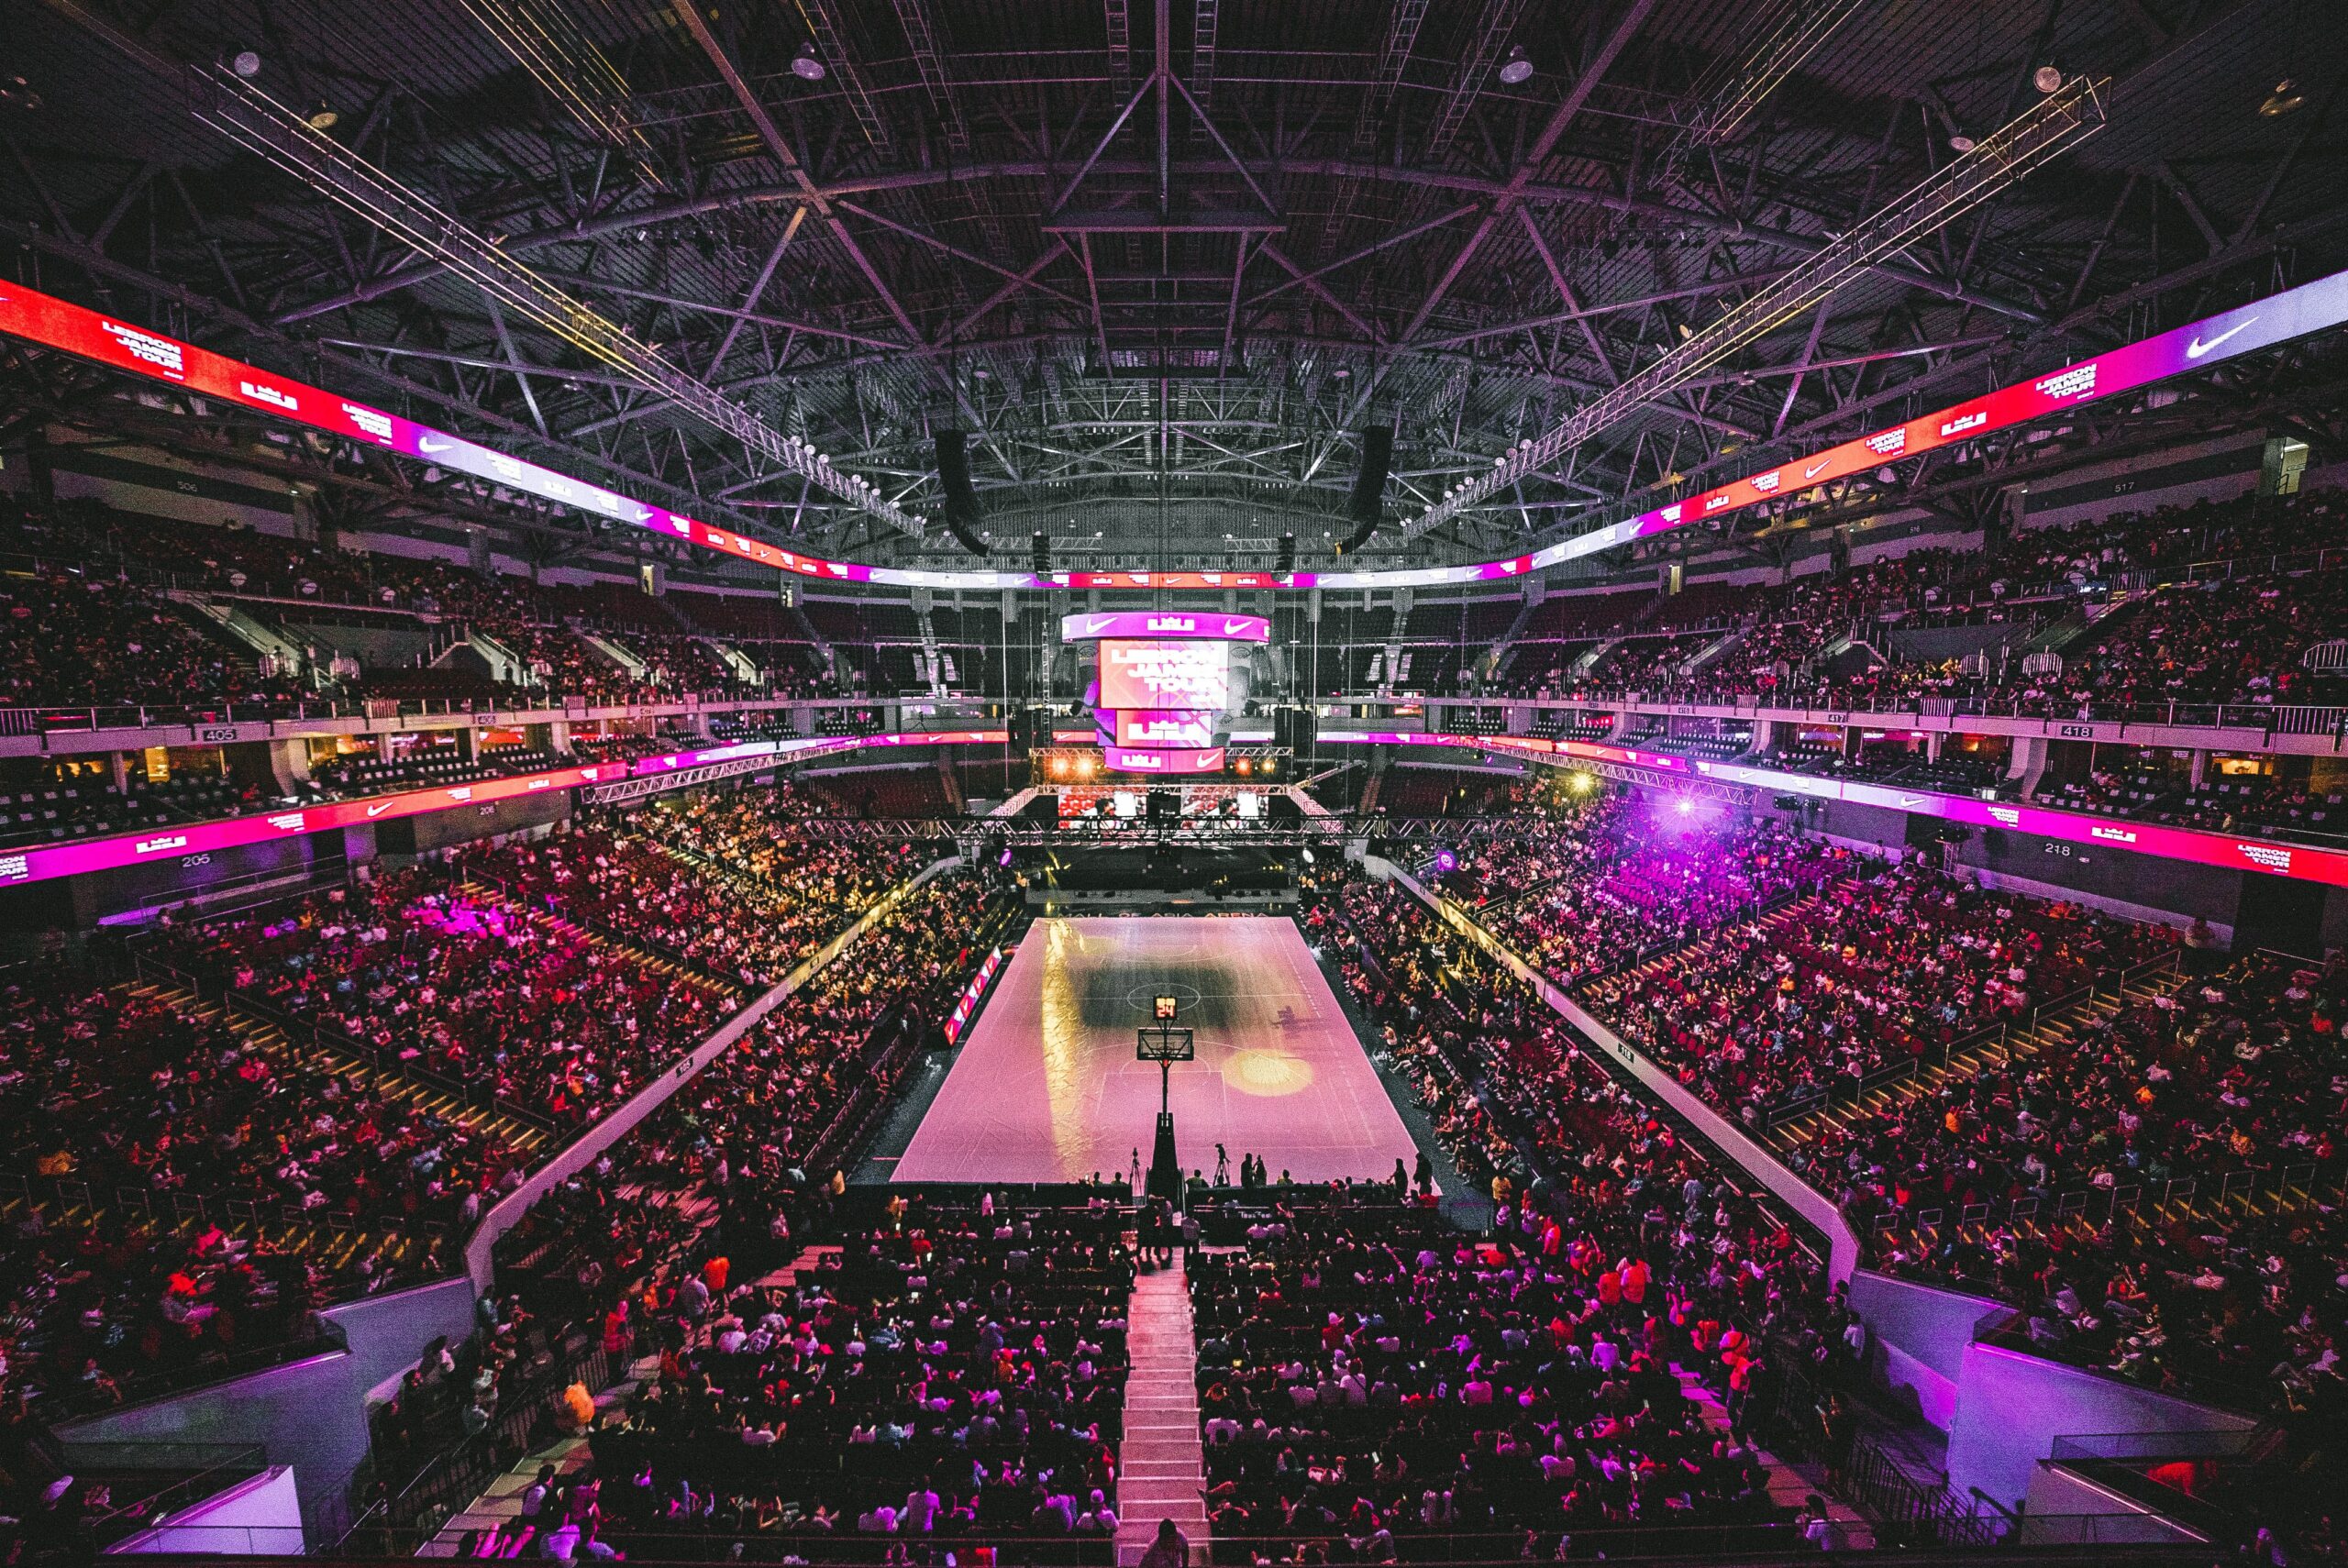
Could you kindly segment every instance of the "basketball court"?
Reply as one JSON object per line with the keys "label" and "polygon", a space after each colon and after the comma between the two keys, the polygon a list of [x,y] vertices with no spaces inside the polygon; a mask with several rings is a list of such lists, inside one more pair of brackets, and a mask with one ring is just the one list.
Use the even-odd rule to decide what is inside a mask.
{"label": "basketball court", "polygon": [[1397,1158],[1412,1165],[1414,1143],[1295,925],[1284,917],[1057,917],[1035,922],[892,1173],[896,1182],[1049,1183],[1129,1175],[1136,1154],[1146,1166],[1159,1100],[1159,1067],[1135,1059],[1137,1031],[1151,1025],[1154,997],[1175,996],[1181,1025],[1193,1031],[1196,1058],[1171,1068],[1171,1101],[1182,1168],[1215,1175],[1215,1144],[1227,1148],[1235,1184],[1242,1154],[1258,1154],[1275,1181],[1285,1169],[1299,1182],[1389,1177]]}

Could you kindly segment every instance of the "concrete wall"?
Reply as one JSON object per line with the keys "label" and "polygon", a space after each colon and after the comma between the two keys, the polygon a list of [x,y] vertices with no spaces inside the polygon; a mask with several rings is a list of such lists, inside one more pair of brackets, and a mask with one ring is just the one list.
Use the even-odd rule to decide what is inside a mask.
{"label": "concrete wall", "polygon": [[2048,1456],[2056,1437],[2130,1433],[2246,1430],[2258,1424],[2253,1419],[2137,1387],[2116,1378],[2052,1362],[2005,1347],[1973,1342],[1965,1348],[1946,1460],[1951,1487],[1961,1496],[1974,1486],[2010,1508],[2024,1501],[2041,1460]]}
{"label": "concrete wall", "polygon": [[1956,1407],[1965,1353],[1981,1319],[2008,1311],[2006,1305],[1993,1299],[1861,1270],[1851,1278],[1850,1305],[1866,1323],[1873,1338],[1877,1367],[1891,1386],[1914,1390],[1924,1420],[1944,1431],[1950,1427]]}
{"label": "concrete wall", "polygon": [[175,1554],[297,1556],[303,1553],[305,1536],[293,1471],[280,1465],[169,1516],[155,1528],[131,1537],[108,1549],[108,1554],[171,1553]]}
{"label": "concrete wall", "polygon": [[240,1443],[260,1446],[268,1463],[292,1466],[303,1518],[314,1540],[343,1520],[347,1483],[368,1454],[370,1443],[360,1385],[351,1374],[355,1357],[338,1350],[181,1396],[135,1406],[57,1430],[62,1442]]}
{"label": "concrete wall", "polygon": [[471,1280],[461,1276],[346,1304],[322,1314],[344,1331],[349,1347],[173,1397],[157,1400],[61,1428],[58,1435],[67,1442],[235,1442],[259,1445],[270,1465],[290,1466],[305,1518],[315,1532],[327,1530],[340,1521],[349,1480],[370,1451],[366,1395],[370,1387],[414,1364],[435,1337],[460,1341],[471,1331],[474,1292]]}

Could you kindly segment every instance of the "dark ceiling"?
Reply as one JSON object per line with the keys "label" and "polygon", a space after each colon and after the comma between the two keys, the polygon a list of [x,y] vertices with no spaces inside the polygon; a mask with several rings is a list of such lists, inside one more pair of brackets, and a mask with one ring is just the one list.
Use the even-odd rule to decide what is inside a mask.
{"label": "dark ceiling", "polygon": [[[2348,47],[2331,0],[727,0],[689,17],[647,0],[0,0],[0,214],[20,277],[557,463],[699,496],[707,513],[871,560],[955,552],[847,507],[393,237],[359,204],[331,199],[198,122],[205,74],[251,50],[257,85],[360,159],[781,432],[803,437],[921,517],[939,513],[931,432],[967,428],[985,530],[1024,558],[1030,531],[1143,550],[1339,536],[1365,424],[1398,427],[1388,515],[1399,523],[1727,311],[2036,102],[2038,66],[2103,79],[2101,132],[1587,441],[1564,462],[1416,542],[1420,557],[1491,554],[1608,519],[1632,500],[1710,480],[2336,268],[2348,259],[2348,149],[2337,103]],[[1766,65],[1773,28],[1849,12],[1782,82]],[[1733,136],[1696,134],[1739,89],[1768,89]]]}

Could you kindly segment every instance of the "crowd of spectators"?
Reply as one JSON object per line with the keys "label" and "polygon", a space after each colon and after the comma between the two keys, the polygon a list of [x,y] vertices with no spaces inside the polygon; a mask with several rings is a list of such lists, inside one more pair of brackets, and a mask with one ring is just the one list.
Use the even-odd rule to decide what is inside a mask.
{"label": "crowd of spectators", "polygon": [[156,944],[161,962],[273,1006],[298,1025],[326,1030],[377,1059],[413,1065],[458,1086],[482,1104],[514,1108],[563,1131],[583,1127],[626,1100],[723,1021],[743,999],[730,988],[658,969],[580,930],[492,898],[476,898],[439,867],[420,867],[307,898],[291,910],[180,924]]}
{"label": "crowd of spectators", "polygon": [[1393,1562],[1406,1550],[1448,1559],[1592,1556],[1619,1531],[1769,1525],[1741,1539],[1748,1550],[1797,1545],[1750,1430],[1711,1427],[1674,1371],[1743,1372],[1736,1408],[1758,1420],[1772,1383],[1748,1342],[1770,1309],[1726,1282],[1717,1293],[1691,1271],[1683,1277],[1645,1238],[1592,1222],[1570,1201],[1487,1244],[1456,1234],[1335,1217],[1278,1220],[1247,1253],[1200,1258],[1191,1270],[1211,1529],[1283,1561],[1298,1540],[1318,1540],[1356,1561]]}
{"label": "crowd of spectators", "polygon": [[524,1155],[493,1133],[449,1119],[415,1099],[388,1092],[364,1072],[252,1043],[207,1011],[157,992],[88,988],[60,975],[53,984],[10,984],[0,999],[0,1162],[42,1202],[20,1206],[0,1244],[6,1303],[0,1309],[0,1377],[46,1410],[115,1404],[154,1380],[278,1342],[316,1336],[315,1306],[433,1275],[451,1264],[460,1225],[518,1179]]}
{"label": "crowd of spectators", "polygon": [[1518,812],[1480,824],[1461,852],[1461,875],[1476,879],[1479,922],[1563,987],[1614,969],[1646,951],[1684,945],[1737,918],[1749,918],[1840,873],[1848,857],[1767,817],[1725,828],[1713,818],[1714,808],[1625,790],[1557,801],[1547,802],[1530,802]]}
{"label": "crowd of spectators", "polygon": [[[760,989],[783,977],[885,892],[920,869],[925,858],[916,845],[901,840],[846,839],[828,834],[814,818],[794,815],[796,790],[785,784],[772,791],[712,792],[680,805],[657,803],[547,839],[475,850],[462,856],[460,875],[486,878],[530,907],[616,933],[711,973]],[[736,847],[736,854],[680,856],[668,846],[722,845]],[[754,873],[745,863],[745,845],[757,841]]]}
{"label": "crowd of spectators", "polygon": [[[2337,1031],[2348,1010],[2348,968],[2254,952],[2213,971],[2132,990],[2118,1010],[2093,1012],[2031,1054],[1937,1084],[1931,1092],[1822,1124],[1788,1160],[1867,1229],[1881,1216],[1896,1222],[1878,1260],[1888,1270],[1989,1288],[2025,1306],[2032,1348],[2183,1392],[2206,1384],[2304,1415],[2348,1410],[2338,1352],[2348,1335],[2348,1231],[2338,1207],[2348,1090]],[[2076,1220],[2063,1223],[2066,1195],[2082,1195]],[[1939,1210],[1942,1224],[1916,1228],[1924,1210]]]}
{"label": "crowd of spectators", "polygon": [[21,707],[217,707],[232,702],[288,701],[303,695],[299,679],[260,672],[255,660],[237,654],[217,635],[201,629],[182,607],[133,582],[61,571],[33,576],[10,576],[0,587],[0,705]]}
{"label": "crowd of spectators", "polygon": [[1985,890],[1917,861],[1846,863],[1847,876],[1776,914],[1726,927],[1702,942],[1585,986],[1584,1004],[1707,1099],[1757,1127],[1787,1105],[1848,1089],[1886,1066],[1925,1061],[1948,1044],[1988,1026],[2026,1017],[2033,1008],[2175,948],[2179,937],[2169,928],[2117,921],[2077,904]]}
{"label": "crowd of spectators", "polygon": [[787,1286],[738,1285],[716,1294],[643,1395],[592,1435],[605,1536],[637,1558],[692,1556],[692,1538],[718,1529],[748,1536],[855,1533],[908,1538],[1105,1536],[1113,1532],[1125,1370],[1125,1311],[1135,1269],[1120,1213],[1105,1209],[1000,1210],[907,1201],[875,1226],[849,1229],[838,1252]]}
{"label": "crowd of spectators", "polygon": [[[1665,611],[1648,624],[1622,623],[1611,635],[1633,634],[1580,670],[1581,655],[1600,651],[1597,628],[1580,641],[1523,645],[1509,668],[1513,695],[1570,701],[1632,690],[1651,701],[1716,701],[1747,699],[1815,707],[1851,708],[1949,698],[2032,716],[2071,717],[2173,703],[2268,705],[2337,701],[2339,678],[2307,670],[2298,660],[2309,648],[2336,637],[2347,602],[2339,546],[2348,539],[2348,505],[2327,492],[2287,499],[2207,502],[2021,533],[1988,550],[1930,549],[1731,596],[1717,605],[1746,628],[1733,644],[1690,676],[1682,668],[1708,638],[1654,635],[1681,619]],[[2113,612],[2063,646],[2060,668],[2031,668],[2001,655],[1968,669],[1959,659],[1899,657],[1890,633],[1971,622],[2026,631],[2075,612],[2097,616]]]}
{"label": "crowd of spectators", "polygon": [[[1434,919],[1397,884],[1326,879],[1313,889],[1305,927],[1332,955],[1459,1168],[1496,1198],[1492,1244],[1319,1232],[1296,1226],[1208,1286],[1219,1331],[1202,1349],[1217,1529],[1235,1534],[1344,1538],[1365,1544],[1417,1532],[1530,1531],[1525,1555],[1565,1555],[1559,1536],[1609,1529],[1786,1520],[1760,1494],[1755,1443],[1778,1431],[1786,1377],[1837,1379],[1847,1372],[1850,1320],[1782,1220],[1738,1190],[1578,1047],[1543,1001]],[[1707,1429],[1672,1372],[1676,1366],[1724,1397],[1726,1428]],[[1399,1442],[1361,1441],[1375,1430],[1399,1432]]]}

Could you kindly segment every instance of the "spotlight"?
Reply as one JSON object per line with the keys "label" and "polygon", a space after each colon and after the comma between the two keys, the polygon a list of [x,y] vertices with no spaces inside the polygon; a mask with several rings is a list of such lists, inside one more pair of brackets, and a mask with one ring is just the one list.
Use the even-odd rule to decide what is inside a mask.
{"label": "spotlight", "polygon": [[1053,756],[1050,770],[1054,778],[1064,779],[1069,776],[1069,763],[1066,755]]}
{"label": "spotlight", "polygon": [[1456,870],[1458,864],[1456,853],[1447,847],[1438,850],[1433,864],[1438,875],[1447,875]]}
{"label": "spotlight", "polygon": [[1512,47],[1509,58],[1498,72],[1501,82],[1510,85],[1521,84],[1534,74],[1534,67],[1522,46]]}
{"label": "spotlight", "polygon": [[1587,794],[1595,786],[1595,776],[1588,772],[1577,771],[1569,775],[1569,787],[1575,794]]}
{"label": "spotlight", "polygon": [[261,69],[261,59],[255,50],[246,50],[237,53],[230,61],[231,70],[239,78],[249,80],[257,76]]}
{"label": "spotlight", "polygon": [[1013,852],[1010,847],[1005,847],[1001,856],[998,862],[1000,867],[1008,867],[1013,862]]}
{"label": "spotlight", "polygon": [[1676,801],[1676,809],[1679,815],[1685,816],[1692,813],[1694,803],[1691,798],[1682,797]]}
{"label": "spotlight", "polygon": [[306,123],[311,129],[323,133],[331,130],[338,122],[338,114],[322,98],[316,108],[307,116]]}
{"label": "spotlight", "polygon": [[1971,152],[1977,145],[1975,139],[1960,130],[1952,134],[1948,139],[1948,146],[1955,151],[1960,154],[1966,154]]}
{"label": "spotlight", "polygon": [[816,55],[811,42],[803,45],[791,65],[793,74],[807,82],[821,82],[827,74],[825,66]]}
{"label": "spotlight", "polygon": [[1235,770],[1237,774],[1244,777],[1249,775],[1253,770],[1251,759],[1244,756],[1235,760]]}
{"label": "spotlight", "polygon": [[2033,73],[2032,83],[2041,94],[2050,95],[2059,91],[2063,85],[2064,78],[2060,69],[2051,62],[2038,66]]}
{"label": "spotlight", "polygon": [[1085,756],[1079,758],[1076,765],[1078,778],[1088,779],[1093,776],[1095,766],[1092,756]]}
{"label": "spotlight", "polygon": [[1308,866],[1316,864],[1315,857],[1310,846],[1305,846],[1302,850],[1302,860]]}

